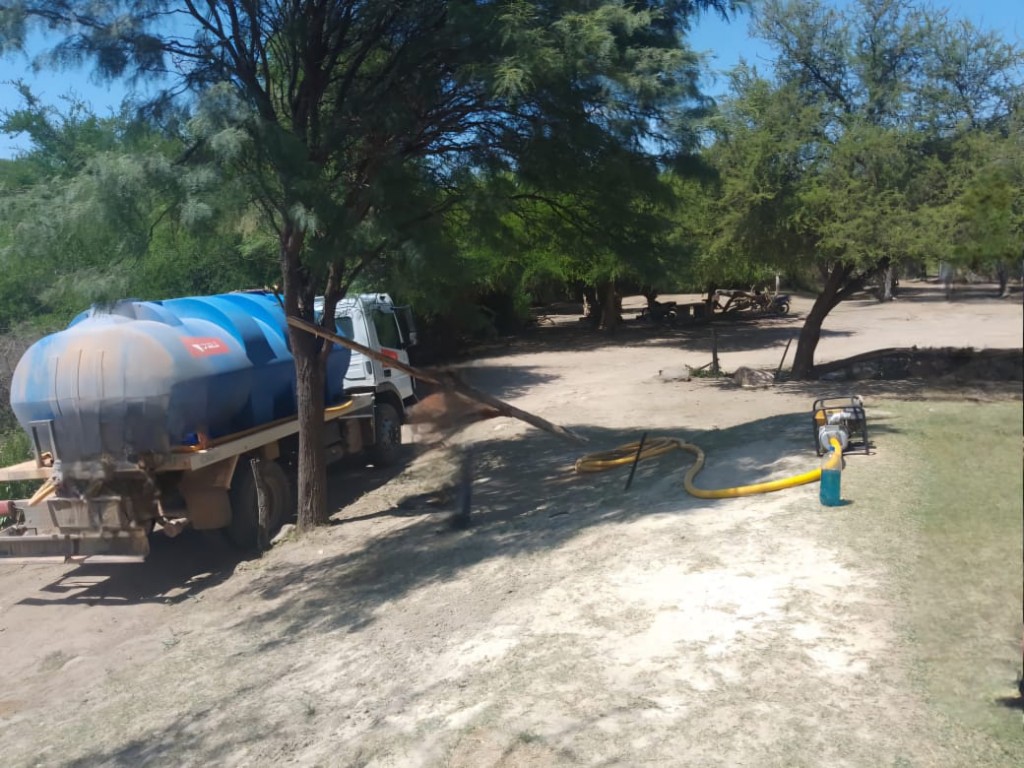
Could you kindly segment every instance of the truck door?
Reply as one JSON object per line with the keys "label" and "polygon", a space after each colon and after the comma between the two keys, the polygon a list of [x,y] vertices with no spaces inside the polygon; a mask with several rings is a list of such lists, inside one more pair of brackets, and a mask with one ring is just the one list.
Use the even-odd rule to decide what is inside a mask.
{"label": "truck door", "polygon": [[[385,355],[406,364],[410,363],[407,348],[414,343],[412,335],[408,330],[404,333],[394,307],[377,305],[370,309],[369,318],[376,335],[380,350]],[[407,374],[382,364],[378,361],[373,361],[375,377],[378,382],[389,382],[396,387],[403,401],[415,395],[412,378]]]}
{"label": "truck door", "polygon": [[[349,390],[364,388],[372,388],[374,384],[374,373],[373,368],[368,358],[360,352],[352,351],[348,370],[345,376],[345,388]],[[340,315],[336,316],[336,328],[340,334],[361,344],[373,348],[374,340],[369,338],[365,323],[356,322],[351,314]],[[363,319],[356,314],[358,319]]]}

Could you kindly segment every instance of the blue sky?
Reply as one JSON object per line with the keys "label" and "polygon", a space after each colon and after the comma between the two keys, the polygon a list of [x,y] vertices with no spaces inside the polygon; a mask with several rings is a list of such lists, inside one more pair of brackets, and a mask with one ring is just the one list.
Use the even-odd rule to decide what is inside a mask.
{"label": "blue sky", "polygon": [[[743,57],[748,63],[764,68],[771,61],[771,48],[765,43],[748,35],[749,16],[745,14],[728,23],[716,17],[702,18],[688,38],[693,48],[708,53],[712,58],[711,67],[721,73],[731,68]],[[981,29],[999,31],[1009,41],[1024,46],[1024,0],[934,0],[928,3],[936,8],[947,8],[952,18],[966,18]],[[712,95],[721,95],[727,88],[726,78],[720,76],[715,80],[709,79],[705,84],[705,90]],[[847,6],[847,0],[831,0],[829,4],[839,7]]]}
{"label": "blue sky", "polygon": [[[116,84],[96,84],[88,70],[33,73],[28,58],[21,56],[0,60],[0,79],[7,82],[0,83],[0,110],[16,107],[19,103],[17,95],[9,81],[21,79],[29,83],[44,103],[58,103],[62,97],[70,92],[91,105],[96,114],[105,115],[116,111],[126,93],[124,86]],[[742,15],[728,24],[715,17],[702,18],[695,26],[688,40],[695,49],[706,52],[712,57],[711,67],[722,73],[738,63],[741,56],[751,63],[766,65],[770,58],[770,50],[767,45],[748,36],[748,16]],[[966,18],[982,28],[1000,31],[1009,41],[1024,45],[1024,0],[936,0],[934,6],[948,8],[953,16]],[[24,137],[0,136],[0,158],[8,158],[27,147]],[[726,79],[721,76],[705,80],[705,90],[712,95],[722,95],[726,88]],[[837,6],[846,5],[845,0],[833,0]]]}

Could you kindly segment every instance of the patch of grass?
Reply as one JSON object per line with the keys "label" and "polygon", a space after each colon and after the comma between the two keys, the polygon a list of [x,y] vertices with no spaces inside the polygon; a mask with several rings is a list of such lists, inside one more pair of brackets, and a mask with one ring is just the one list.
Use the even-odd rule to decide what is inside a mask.
{"label": "patch of grass", "polygon": [[[32,457],[32,449],[28,435],[22,430],[15,428],[8,431],[0,432],[0,467],[4,467],[22,462]],[[23,482],[14,483],[0,483],[0,499],[13,499],[30,497],[38,487],[39,483]]]}
{"label": "patch of grass", "polygon": [[[886,461],[886,466],[873,468],[868,482],[847,487],[864,538],[875,537],[876,550],[888,558],[903,626],[914,665],[914,675],[931,710],[947,724],[949,739],[964,751],[964,764],[1018,764],[1009,757],[1024,755],[1024,730],[1019,712],[1006,705],[1006,697],[1013,694],[1021,663],[1022,552],[1024,483],[1022,476],[1022,408],[1019,402],[976,405],[959,402],[885,403],[897,428],[878,438],[882,451],[864,462]],[[896,537],[879,544],[879,535]],[[870,534],[863,526],[878,526]]]}

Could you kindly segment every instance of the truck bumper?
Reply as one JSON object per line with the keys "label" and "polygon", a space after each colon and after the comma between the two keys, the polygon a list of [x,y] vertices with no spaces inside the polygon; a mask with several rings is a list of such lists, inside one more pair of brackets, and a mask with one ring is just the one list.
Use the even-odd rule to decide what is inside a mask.
{"label": "truck bumper", "polygon": [[52,499],[39,505],[29,506],[23,501],[13,503],[22,514],[19,522],[0,530],[0,562],[30,561],[35,562],[142,562],[149,553],[147,529],[130,521],[124,509],[124,500],[118,496],[88,500]]}

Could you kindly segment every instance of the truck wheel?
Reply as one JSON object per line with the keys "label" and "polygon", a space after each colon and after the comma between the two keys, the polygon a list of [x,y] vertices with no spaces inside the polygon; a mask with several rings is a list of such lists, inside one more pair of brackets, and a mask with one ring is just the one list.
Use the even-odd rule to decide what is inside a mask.
{"label": "truck wheel", "polygon": [[[232,518],[225,532],[232,545],[248,552],[258,547],[259,522],[258,497],[251,465],[245,456],[239,459],[233,478],[229,496]],[[267,498],[268,512],[268,539],[274,535],[282,525],[294,515],[295,503],[287,476],[279,463],[264,460],[261,464]]]}
{"label": "truck wheel", "polygon": [[397,410],[391,405],[387,403],[380,403],[376,408],[374,423],[374,443],[368,452],[371,462],[377,466],[389,466],[394,464],[398,461],[401,448],[401,420]]}

